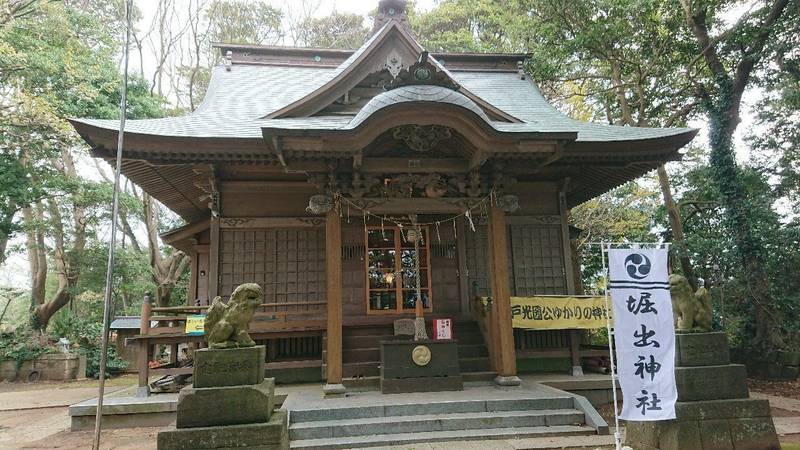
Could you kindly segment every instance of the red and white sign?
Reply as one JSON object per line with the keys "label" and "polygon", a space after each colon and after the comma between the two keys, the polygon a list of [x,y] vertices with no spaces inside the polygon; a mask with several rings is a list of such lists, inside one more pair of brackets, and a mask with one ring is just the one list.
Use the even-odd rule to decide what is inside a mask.
{"label": "red and white sign", "polygon": [[447,319],[434,319],[434,335],[436,340],[449,340],[453,339],[452,326],[452,319]]}

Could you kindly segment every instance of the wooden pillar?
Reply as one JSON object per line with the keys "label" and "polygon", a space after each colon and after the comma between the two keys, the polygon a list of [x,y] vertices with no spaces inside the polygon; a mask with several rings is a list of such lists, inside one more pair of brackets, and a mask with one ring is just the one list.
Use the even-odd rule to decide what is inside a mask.
{"label": "wooden pillar", "polygon": [[[568,210],[565,190],[569,180],[565,180],[558,192],[559,209],[561,220],[561,233],[563,262],[564,266],[563,271],[568,295],[577,295],[574,268],[572,250],[569,233]],[[583,371],[580,356],[580,345],[583,333],[582,330],[573,329],[569,331],[569,347],[571,362],[571,374],[574,376],[583,376]]]}
{"label": "wooden pillar", "polygon": [[[136,394],[139,397],[145,397],[149,395],[148,379],[149,375],[149,359],[150,350],[148,340],[144,338],[140,338],[137,345],[138,351],[137,357],[138,377],[138,388]],[[151,295],[148,291],[144,296],[141,309],[140,322],[140,329],[139,333],[141,337],[149,333],[151,312]]]}
{"label": "wooden pillar", "polygon": [[488,243],[489,249],[492,293],[493,301],[492,305],[494,322],[491,345],[495,347],[497,358],[497,368],[498,375],[494,382],[501,385],[519,385],[522,381],[517,377],[516,366],[516,354],[514,345],[510,299],[507,223],[504,211],[492,201],[489,211]]}
{"label": "wooden pillar", "polygon": [[326,286],[327,308],[326,359],[326,384],[323,389],[326,396],[342,396],[346,390],[342,384],[342,310],[341,223],[338,210],[335,206],[326,214]]}

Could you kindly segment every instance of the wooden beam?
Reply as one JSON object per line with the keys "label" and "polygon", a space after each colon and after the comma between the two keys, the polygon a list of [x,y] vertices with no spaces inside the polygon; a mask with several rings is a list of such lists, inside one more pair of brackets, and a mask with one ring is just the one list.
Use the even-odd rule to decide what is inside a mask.
{"label": "wooden beam", "polygon": [[218,294],[219,270],[220,229],[220,217],[212,217],[210,229],[210,249],[209,258],[208,281],[208,298],[210,303]]}
{"label": "wooden beam", "polygon": [[344,389],[342,385],[342,308],[341,221],[338,208],[334,207],[326,214],[326,290],[327,304],[326,365],[326,392],[335,395],[343,394]]}
{"label": "wooden beam", "polygon": [[432,172],[447,173],[463,173],[468,172],[470,163],[466,160],[462,158],[425,158],[422,153],[419,158],[397,158],[367,157],[363,158],[360,169],[362,173],[428,173]]}
{"label": "wooden beam", "polygon": [[305,180],[291,181],[225,181],[221,183],[221,187],[226,194],[231,193],[272,193],[279,192],[283,193],[287,192],[298,193],[316,193],[316,188],[310,184]]}
{"label": "wooden beam", "polygon": [[386,214],[407,215],[409,211],[413,211],[418,214],[458,214],[462,213],[467,209],[478,205],[482,198],[463,197],[453,198],[446,198],[441,198],[348,198],[349,201],[361,208],[369,211],[375,214]]}
{"label": "wooden beam", "polygon": [[503,385],[519,385],[522,381],[517,377],[516,366],[516,354],[514,345],[510,298],[508,255],[508,234],[505,213],[496,203],[492,202],[489,208],[489,217],[488,238],[493,304],[494,332],[492,338],[498,357],[497,376],[496,383]]}
{"label": "wooden beam", "polygon": [[307,217],[225,217],[219,219],[219,227],[222,229],[237,229],[270,228],[296,228],[319,227],[323,226],[325,219],[321,217],[313,216]]}

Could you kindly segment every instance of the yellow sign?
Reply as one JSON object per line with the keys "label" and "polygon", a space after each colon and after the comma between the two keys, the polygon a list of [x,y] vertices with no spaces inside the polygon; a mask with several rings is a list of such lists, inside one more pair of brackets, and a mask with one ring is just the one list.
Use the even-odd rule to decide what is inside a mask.
{"label": "yellow sign", "polygon": [[204,324],[206,316],[204,315],[189,315],[186,319],[185,333],[189,335],[204,335]]}
{"label": "yellow sign", "polygon": [[607,318],[604,297],[552,296],[539,296],[535,297],[511,297],[512,324],[514,328],[527,329],[590,329],[605,328]]}

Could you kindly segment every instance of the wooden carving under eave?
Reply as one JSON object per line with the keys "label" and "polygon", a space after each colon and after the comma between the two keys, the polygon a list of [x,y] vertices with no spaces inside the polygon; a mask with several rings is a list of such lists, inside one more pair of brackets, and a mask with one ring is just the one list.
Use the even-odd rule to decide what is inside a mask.
{"label": "wooden carving under eave", "polygon": [[395,79],[384,86],[385,90],[390,90],[409,85],[432,85],[444,87],[453,90],[458,90],[461,86],[456,82],[445,72],[441,70],[434,64],[430,61],[428,51],[422,51],[418,61],[409,67],[400,70]]}
{"label": "wooden carving under eave", "polygon": [[401,140],[411,149],[417,152],[423,153],[429,151],[438,145],[442,140],[448,139],[453,136],[450,128],[437,125],[429,125],[425,126],[412,124],[395,127],[392,132],[394,138]]}
{"label": "wooden carving under eave", "polygon": [[204,194],[200,199],[202,201],[207,200],[209,209],[211,210],[212,216],[217,217],[219,216],[220,206],[220,201],[219,190],[214,166],[209,164],[210,165],[197,165],[192,168],[193,172],[198,175],[198,180],[194,183],[197,188],[201,190]]}

